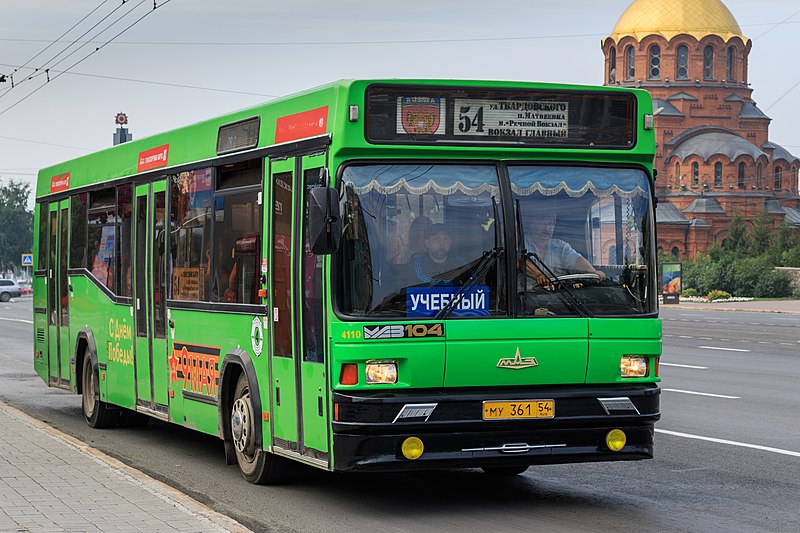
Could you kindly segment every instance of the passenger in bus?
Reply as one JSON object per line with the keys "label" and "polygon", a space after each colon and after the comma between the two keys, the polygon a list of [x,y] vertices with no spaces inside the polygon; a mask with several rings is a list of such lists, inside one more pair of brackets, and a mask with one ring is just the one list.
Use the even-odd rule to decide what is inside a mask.
{"label": "passenger in bus", "polygon": [[[528,253],[535,253],[542,262],[557,276],[569,274],[581,273],[596,274],[601,282],[605,278],[604,272],[595,269],[581,254],[576,251],[565,241],[553,237],[553,233],[557,219],[555,208],[537,209],[525,222],[525,248]],[[525,262],[524,268],[528,277],[533,278],[537,285],[550,288],[552,281],[549,276],[537,267],[535,262],[529,257]]]}
{"label": "passenger in bus", "polygon": [[412,265],[417,278],[426,283],[438,285],[447,284],[452,284],[457,277],[468,269],[464,260],[451,253],[453,241],[444,224],[436,223],[429,225],[425,231],[425,236],[423,240],[424,252],[415,256],[412,261]]}

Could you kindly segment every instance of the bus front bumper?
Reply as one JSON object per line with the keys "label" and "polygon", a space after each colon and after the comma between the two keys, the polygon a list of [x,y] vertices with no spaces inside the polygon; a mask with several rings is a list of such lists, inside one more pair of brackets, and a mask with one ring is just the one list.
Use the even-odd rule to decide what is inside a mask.
{"label": "bus front bumper", "polygon": [[[333,422],[334,470],[339,471],[397,471],[445,468],[504,467],[566,463],[649,459],[653,457],[654,424],[659,418],[659,388],[654,384],[633,388],[574,389],[560,388],[537,390],[424,393],[396,395],[359,395],[334,393],[334,402],[339,403],[339,419]],[[493,400],[538,397],[555,398],[556,417],[547,419],[509,420],[482,420],[482,401],[487,397]],[[437,404],[426,421],[397,422],[397,412],[407,405]],[[415,459],[405,457],[401,446],[409,437],[418,437],[424,448],[422,455]],[[625,412],[607,411],[600,400],[624,398],[628,398],[635,409]],[[607,444],[607,436],[614,428],[623,431],[626,438],[624,448],[613,452]]]}

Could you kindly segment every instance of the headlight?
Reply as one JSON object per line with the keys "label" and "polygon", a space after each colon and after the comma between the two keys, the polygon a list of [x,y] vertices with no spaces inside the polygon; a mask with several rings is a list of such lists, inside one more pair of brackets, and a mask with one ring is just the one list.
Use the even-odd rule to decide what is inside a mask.
{"label": "headlight", "polygon": [[648,360],[646,357],[636,356],[623,356],[620,363],[620,373],[622,378],[637,378],[646,377],[648,374]]}
{"label": "headlight", "polygon": [[395,362],[367,362],[365,366],[366,382],[368,384],[390,384],[397,383],[398,376],[397,365]]}

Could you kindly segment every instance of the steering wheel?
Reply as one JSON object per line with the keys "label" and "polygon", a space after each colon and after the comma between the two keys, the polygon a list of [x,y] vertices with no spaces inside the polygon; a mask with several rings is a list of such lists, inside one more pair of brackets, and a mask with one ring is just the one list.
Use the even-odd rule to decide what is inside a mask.
{"label": "steering wheel", "polygon": [[577,273],[575,274],[571,274],[559,276],[555,277],[554,281],[569,281],[586,280],[599,281],[601,277],[597,274],[591,273]]}

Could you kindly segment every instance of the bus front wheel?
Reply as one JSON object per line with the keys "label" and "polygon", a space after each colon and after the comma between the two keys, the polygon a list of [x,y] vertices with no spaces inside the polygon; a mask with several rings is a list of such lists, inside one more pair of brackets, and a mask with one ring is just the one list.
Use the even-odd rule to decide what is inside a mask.
{"label": "bus front wheel", "polygon": [[119,411],[110,408],[106,402],[100,401],[98,372],[90,357],[86,355],[83,360],[82,377],[82,409],[85,419],[90,427],[98,429],[112,428],[116,426],[119,418]]}
{"label": "bus front wheel", "polygon": [[241,374],[237,383],[229,420],[232,434],[236,457],[242,475],[248,482],[256,484],[277,484],[286,480],[288,472],[288,461],[263,450],[255,445],[255,425],[260,418],[255,418],[248,381],[245,374]]}

